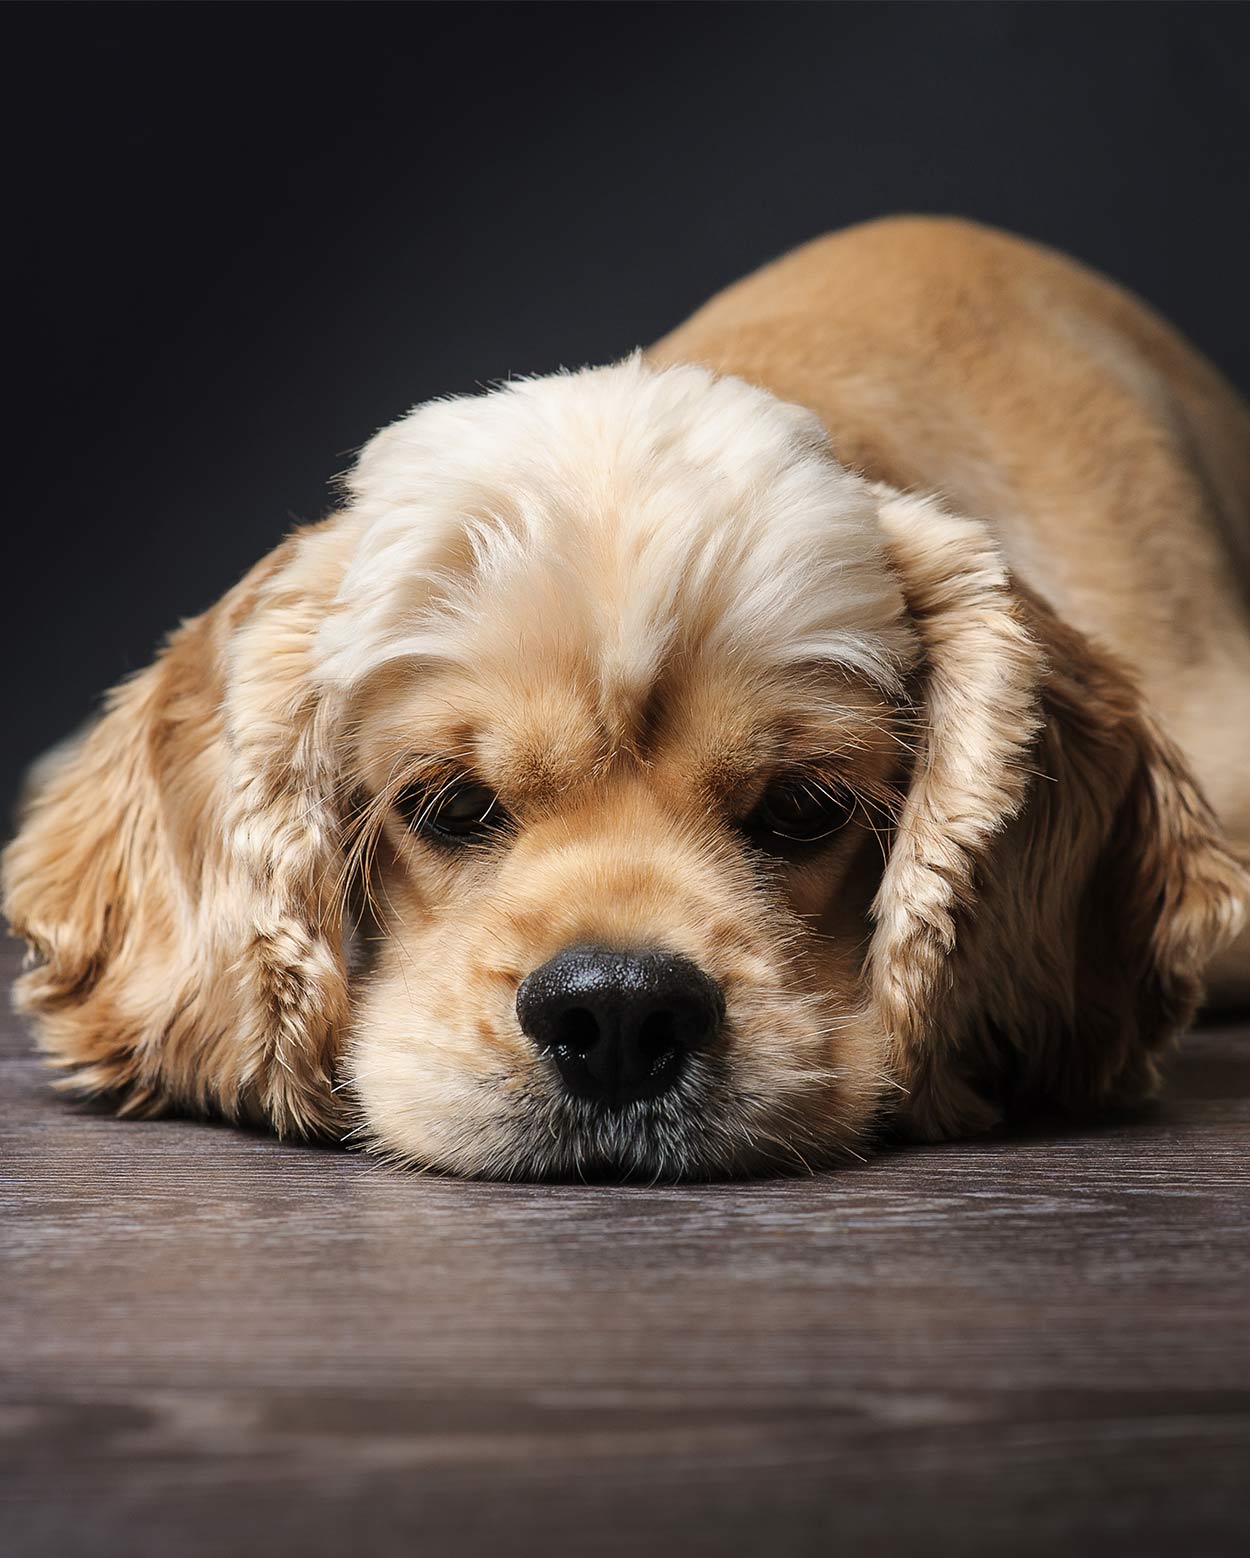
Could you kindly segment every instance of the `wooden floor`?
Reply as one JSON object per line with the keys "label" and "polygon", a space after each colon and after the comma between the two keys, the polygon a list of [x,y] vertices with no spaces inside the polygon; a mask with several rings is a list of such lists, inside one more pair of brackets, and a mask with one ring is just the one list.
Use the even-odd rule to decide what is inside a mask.
{"label": "wooden floor", "polygon": [[53,1096],[14,1021],[5,1018],[3,1075],[3,1548],[12,1555],[485,1554],[1034,1554],[1246,1554],[1250,1534],[1250,1031],[1206,1030],[1187,1043],[1164,1105],[1134,1122],[885,1154],[859,1169],[799,1182],[651,1189],[489,1186],[393,1175],[358,1157],[192,1123],[118,1123]]}

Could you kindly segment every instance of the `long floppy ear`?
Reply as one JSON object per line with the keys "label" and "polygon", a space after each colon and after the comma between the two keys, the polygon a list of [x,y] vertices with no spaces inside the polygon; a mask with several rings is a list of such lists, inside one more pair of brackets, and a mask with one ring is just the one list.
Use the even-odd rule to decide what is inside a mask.
{"label": "long floppy ear", "polygon": [[113,692],[99,721],[47,775],[3,861],[3,902],[14,932],[29,942],[32,966],[17,983],[16,1004],[36,1018],[41,1045],[68,1073],[64,1085],[85,1093],[110,1095],[124,1112],[153,1113],[170,1106],[267,1121],[282,1133],[317,1134],[336,1128],[330,1069],[346,1012],[337,830],[322,710],[309,673],[313,634],[337,577],[333,521],[290,537],[207,614],[182,626],[153,665]]}
{"label": "long floppy ear", "polygon": [[908,1089],[902,1124],[920,1135],[939,1136],[983,1128],[1017,1109],[1041,1103],[1077,1108],[1140,1099],[1157,1085],[1156,1054],[1188,1022],[1202,993],[1202,972],[1214,952],[1235,935],[1250,900],[1250,880],[1229,849],[1182,757],[1153,720],[1128,673],[1011,579],[985,526],[946,514],[935,502],[880,489],[882,526],[923,648],[917,695],[925,716],[925,732],[877,899],[867,970],[873,1000],[890,1039],[895,1076]]}

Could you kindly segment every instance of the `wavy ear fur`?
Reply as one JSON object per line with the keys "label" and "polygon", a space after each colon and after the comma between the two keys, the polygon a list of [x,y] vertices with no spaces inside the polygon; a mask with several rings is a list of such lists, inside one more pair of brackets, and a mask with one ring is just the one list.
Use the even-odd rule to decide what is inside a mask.
{"label": "wavy ear fur", "polygon": [[1250,900],[1250,879],[1230,850],[1183,759],[1152,718],[1127,671],[1010,579],[986,527],[945,514],[936,503],[881,489],[881,519],[923,648],[919,695],[928,725],[877,899],[868,971],[873,998],[890,1037],[896,1075],[909,1091],[902,1123],[918,1135],[939,1136],[979,1129],[1030,1103],[1078,1108],[1138,1100],[1157,1085],[1157,1051],[1188,1022],[1202,993],[1202,973],[1213,953],[1235,935]]}
{"label": "wavy ear fur", "polygon": [[84,1093],[111,1095],[125,1112],[152,1113],[171,1106],[264,1120],[283,1133],[317,1134],[336,1127],[330,1068],[346,1011],[336,826],[321,710],[308,673],[312,637],[334,579],[334,531],[317,526],[288,539],[206,615],[181,627],[152,666],[112,693],[101,719],[49,773],[3,860],[3,902],[14,932],[29,942],[33,965],[17,984],[16,1003],[36,1018],[41,1045],[68,1073],[65,1085]]}

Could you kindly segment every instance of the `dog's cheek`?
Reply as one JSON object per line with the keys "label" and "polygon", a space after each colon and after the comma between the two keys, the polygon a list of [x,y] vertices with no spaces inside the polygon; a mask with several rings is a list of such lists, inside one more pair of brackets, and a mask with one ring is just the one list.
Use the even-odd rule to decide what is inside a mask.
{"label": "dog's cheek", "polygon": [[804,1157],[813,1151],[817,1160],[840,1157],[848,1147],[858,1151],[894,1091],[886,1076],[887,1044],[883,1030],[864,1001],[856,959],[847,958],[848,968],[831,967],[831,948],[805,933],[809,947],[790,950],[795,986],[771,985],[740,991],[731,1005],[735,1023],[732,1053],[734,1086],[741,1098],[756,1105],[758,1122],[785,1121]]}
{"label": "dog's cheek", "polygon": [[457,1015],[452,979],[436,977],[436,958],[413,964],[411,952],[393,942],[360,992],[356,1015],[343,1060],[343,1077],[355,1103],[355,1139],[390,1161],[466,1175],[505,1170],[515,1147],[516,1134],[511,1118],[519,1058],[497,1039],[493,1025],[463,1006]]}
{"label": "dog's cheek", "polygon": [[743,943],[730,951],[727,1002],[731,1018],[733,1084],[743,1098],[758,1101],[765,1130],[773,1130],[773,1120],[790,1121],[797,1150],[814,1162],[862,1151],[874,1124],[898,1092],[887,1077],[887,1039],[865,996],[864,955],[870,928],[869,906],[879,872],[879,861],[861,873],[860,862],[868,852],[857,846],[778,877],[774,895],[763,896],[748,958],[742,958]]}

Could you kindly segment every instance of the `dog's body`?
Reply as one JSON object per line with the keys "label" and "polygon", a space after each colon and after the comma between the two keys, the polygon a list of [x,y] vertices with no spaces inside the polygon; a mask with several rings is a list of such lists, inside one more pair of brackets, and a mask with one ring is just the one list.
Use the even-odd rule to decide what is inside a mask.
{"label": "dog's body", "polygon": [[4,868],[9,917],[42,959],[20,992],[73,1083],[145,1110],[173,1104],[264,1118],[281,1130],[341,1133],[348,1098],[367,1137],[397,1158],[470,1173],[714,1172],[835,1158],[887,1112],[925,1135],[971,1130],[1037,1100],[1079,1106],[1136,1098],[1155,1084],[1154,1054],[1189,1018],[1214,954],[1220,994],[1250,994],[1244,855],[1250,836],[1250,417],[1229,386],[1141,305],[1075,265],[1018,241],[961,223],[904,218],[823,239],[728,290],[645,359],[417,410],[365,450],[343,513],[288,540],[125,689],[82,746],[50,769]]}

